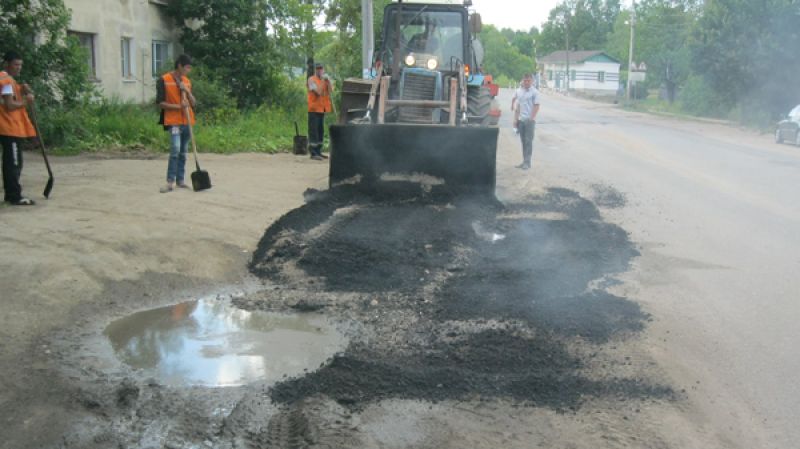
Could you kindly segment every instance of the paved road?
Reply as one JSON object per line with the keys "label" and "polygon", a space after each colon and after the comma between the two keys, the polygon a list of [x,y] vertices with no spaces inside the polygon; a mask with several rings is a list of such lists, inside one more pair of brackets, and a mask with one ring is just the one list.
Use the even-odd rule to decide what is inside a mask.
{"label": "paved road", "polygon": [[800,195],[796,192],[800,173],[800,148],[772,143],[771,135],[761,135],[719,124],[694,122],[623,112],[615,107],[551,94],[543,96],[534,149],[534,168],[530,174],[511,168],[521,158],[518,144],[510,129],[510,92],[504,90],[499,99],[504,109],[498,169],[499,195],[513,196],[539,185],[566,186],[590,193],[592,185],[611,187],[625,195],[627,206],[604,213],[628,231],[643,253],[626,279],[627,293],[655,317],[645,337],[652,355],[679,388],[686,388],[694,420],[731,446],[795,448],[800,440],[800,388],[797,383],[800,366],[800,277]]}

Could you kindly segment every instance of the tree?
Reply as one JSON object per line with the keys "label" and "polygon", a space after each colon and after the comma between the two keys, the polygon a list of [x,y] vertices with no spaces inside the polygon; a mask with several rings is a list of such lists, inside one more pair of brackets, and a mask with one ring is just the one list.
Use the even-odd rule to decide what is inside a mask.
{"label": "tree", "polygon": [[485,49],[485,58],[483,62],[483,69],[485,73],[491,74],[495,77],[506,77],[512,80],[519,80],[525,73],[529,73],[535,71],[535,63],[532,58],[521,53],[518,48],[509,42],[503,32],[497,30],[497,28],[491,25],[484,25],[479,37]]}
{"label": "tree", "polygon": [[702,14],[692,35],[691,50],[691,66],[713,91],[720,104],[727,108],[738,106],[751,116],[761,111],[773,117],[785,112],[800,99],[800,85],[797,81],[797,75],[800,71],[800,54],[796,51],[800,46],[800,3],[792,0],[764,0],[757,2],[746,0],[709,0],[703,5]]}
{"label": "tree", "polygon": [[286,55],[281,52],[277,45],[279,37],[268,33],[267,24],[291,17],[292,7],[299,3],[274,0],[183,0],[168,3],[167,11],[181,29],[181,42],[186,53],[192,56],[196,62],[206,67],[219,79],[228,84],[240,107],[256,106],[265,103],[281,103],[283,98],[283,86],[281,71],[286,65]]}
{"label": "tree", "polygon": [[37,95],[37,103],[48,106],[59,102],[69,104],[80,101],[93,92],[93,88],[89,80],[85,54],[76,39],[67,37],[70,14],[62,0],[4,0],[0,9],[0,54],[13,49],[23,56],[24,66],[20,80],[31,84]]}
{"label": "tree", "polygon": [[537,42],[538,51],[543,54],[547,54],[560,50],[565,50],[567,28],[569,31],[569,50],[604,50],[608,36],[612,31],[617,17],[620,13],[620,0],[564,0],[551,10],[547,21],[543,26]]}
{"label": "tree", "polygon": [[[688,41],[697,13],[694,0],[645,0],[636,5],[636,29],[634,47],[634,62],[646,62],[648,69],[647,86],[664,87],[669,101],[675,101],[677,89],[690,76]],[[613,31],[608,38],[608,52],[627,64],[629,52],[630,22],[630,11],[626,11],[618,16]]]}
{"label": "tree", "polygon": [[[361,51],[362,45],[361,0],[329,0],[326,12],[326,21],[335,25],[336,32],[333,37],[320,51],[320,57],[325,58],[334,69],[338,77],[361,76]],[[376,52],[380,46],[383,24],[383,14],[385,6],[389,4],[392,0],[373,0],[373,28],[376,41],[374,45]]]}

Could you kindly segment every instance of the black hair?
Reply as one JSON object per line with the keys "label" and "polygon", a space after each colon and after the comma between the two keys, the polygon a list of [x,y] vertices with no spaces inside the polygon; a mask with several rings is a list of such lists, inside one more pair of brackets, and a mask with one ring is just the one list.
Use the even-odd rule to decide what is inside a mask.
{"label": "black hair", "polygon": [[523,79],[533,79],[533,75],[530,73],[525,73],[523,77]]}
{"label": "black hair", "polygon": [[180,66],[192,65],[192,60],[190,56],[186,54],[181,54],[176,58],[175,63],[175,67],[176,69]]}
{"label": "black hair", "polygon": [[9,63],[16,60],[21,60],[22,58],[20,54],[15,51],[8,51],[4,54],[3,58],[3,62]]}

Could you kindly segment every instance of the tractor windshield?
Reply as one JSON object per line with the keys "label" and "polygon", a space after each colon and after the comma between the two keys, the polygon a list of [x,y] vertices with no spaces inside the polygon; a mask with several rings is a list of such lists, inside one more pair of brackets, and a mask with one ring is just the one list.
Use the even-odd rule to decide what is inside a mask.
{"label": "tractor windshield", "polygon": [[[430,55],[438,59],[438,68],[445,70],[451,70],[455,60],[464,61],[464,27],[462,14],[452,11],[431,11],[424,9],[404,9],[401,16],[399,42],[401,60],[410,53]],[[389,16],[386,22],[386,38],[384,42],[385,49],[392,53],[396,45],[397,25],[396,21],[398,10],[394,9],[388,12]]]}

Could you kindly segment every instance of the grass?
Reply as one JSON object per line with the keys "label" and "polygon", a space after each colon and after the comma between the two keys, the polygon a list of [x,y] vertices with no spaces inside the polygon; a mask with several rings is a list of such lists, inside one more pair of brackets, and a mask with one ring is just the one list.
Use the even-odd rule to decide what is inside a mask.
{"label": "grass", "polygon": [[[56,154],[69,155],[92,152],[137,150],[164,153],[168,151],[168,135],[158,123],[159,113],[155,106],[130,104],[113,101],[97,104],[80,105],[69,108],[54,108],[42,111],[40,118],[41,129],[45,142]],[[298,123],[302,135],[306,133],[306,114],[304,104],[292,110],[265,107],[242,112],[232,109],[221,112],[217,110],[199,114],[194,130],[199,151],[219,153],[256,152],[273,153],[291,150],[295,133],[294,122]]]}

